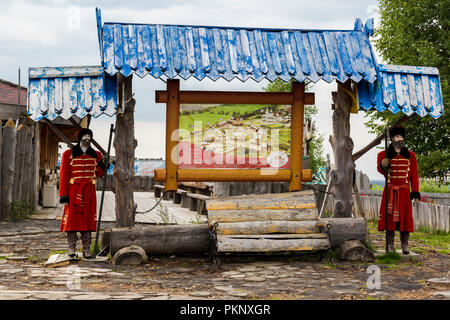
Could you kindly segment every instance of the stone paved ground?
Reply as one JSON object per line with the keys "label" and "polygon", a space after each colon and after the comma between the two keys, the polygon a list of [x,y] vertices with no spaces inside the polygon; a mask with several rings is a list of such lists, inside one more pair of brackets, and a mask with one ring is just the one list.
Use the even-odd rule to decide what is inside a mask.
{"label": "stone paved ground", "polygon": [[[221,256],[221,268],[208,264],[207,257],[191,256],[168,256],[150,257],[149,263],[139,266],[115,266],[110,262],[92,262],[85,260],[64,267],[50,268],[43,265],[50,254],[67,250],[65,235],[59,232],[59,220],[26,220],[25,221],[0,223],[0,299],[69,299],[78,300],[101,299],[148,299],[152,300],[189,299],[364,299],[450,299],[450,289],[449,256],[432,251],[425,252],[421,261],[411,261],[407,259],[395,265],[383,265],[375,263],[353,263],[335,261],[333,255],[305,254],[270,256],[266,255],[252,256],[239,255]],[[381,289],[371,289],[367,288],[367,279],[373,274],[366,271],[371,264],[375,264],[380,267]],[[372,234],[373,243],[379,248],[383,247],[383,234]],[[104,224],[105,228],[112,225]]]}

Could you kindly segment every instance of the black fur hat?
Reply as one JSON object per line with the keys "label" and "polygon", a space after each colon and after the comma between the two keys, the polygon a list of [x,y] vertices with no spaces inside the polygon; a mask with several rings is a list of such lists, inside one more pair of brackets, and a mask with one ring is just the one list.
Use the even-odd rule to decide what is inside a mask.
{"label": "black fur hat", "polygon": [[406,131],[404,127],[400,125],[399,125],[390,129],[389,134],[390,138],[391,138],[396,135],[401,135],[404,139],[405,137]]}
{"label": "black fur hat", "polygon": [[91,130],[87,128],[81,128],[77,133],[77,141],[80,142],[83,136],[83,135],[88,134],[91,136],[91,140],[93,138],[93,134],[92,130]]}

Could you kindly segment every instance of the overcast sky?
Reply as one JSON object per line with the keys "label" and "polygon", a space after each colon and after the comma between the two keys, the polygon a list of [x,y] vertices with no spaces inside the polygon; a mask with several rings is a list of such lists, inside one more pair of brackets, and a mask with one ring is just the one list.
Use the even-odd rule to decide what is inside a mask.
{"label": "overcast sky", "polygon": [[[28,82],[28,67],[60,66],[99,65],[100,61],[95,14],[95,7],[101,7],[103,22],[128,22],[227,26],[242,27],[262,27],[308,29],[353,29],[354,20],[358,17],[364,21],[373,16],[377,27],[377,0],[315,0],[163,0],[120,1],[116,0],[98,1],[42,0],[1,0],[0,8],[0,78],[13,82],[18,82],[17,70],[19,65],[22,71],[21,84],[26,86]],[[138,141],[135,157],[164,157],[165,119],[165,104],[154,104],[154,90],[166,89],[163,82],[148,75],[143,80],[134,75],[133,86],[136,101],[135,124],[135,136]],[[336,82],[329,84],[321,80],[309,89],[315,93],[318,112],[314,119],[318,133],[324,135],[324,153],[329,153],[333,162],[332,150],[328,138],[332,131],[331,91],[336,91]],[[187,81],[181,81],[181,90],[224,90],[259,91],[267,85],[267,81],[256,82],[250,79],[244,83],[237,79],[229,83],[221,79],[215,82],[206,78],[202,81],[192,78]],[[359,150],[376,137],[364,128],[365,115],[361,112],[351,115],[351,136],[355,144],[354,152]],[[357,169],[363,171],[372,179],[384,179],[376,170],[376,154],[379,150],[373,149],[356,162]],[[110,124],[114,122],[114,118],[103,115],[91,123],[95,138],[106,148]],[[382,63],[381,58],[377,55],[378,63]]]}

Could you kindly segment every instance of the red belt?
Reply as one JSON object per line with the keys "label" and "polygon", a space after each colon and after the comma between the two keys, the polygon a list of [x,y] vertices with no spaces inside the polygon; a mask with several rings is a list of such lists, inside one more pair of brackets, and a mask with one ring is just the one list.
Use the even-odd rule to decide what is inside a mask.
{"label": "red belt", "polygon": [[393,215],[393,221],[395,222],[399,222],[400,202],[400,189],[405,189],[409,190],[410,187],[409,184],[403,184],[396,186],[388,185],[388,191],[389,195],[388,202],[388,213],[389,215]]}
{"label": "red belt", "polygon": [[83,195],[86,185],[91,184],[92,184],[92,181],[90,180],[86,180],[84,181],[77,181],[76,184],[79,185],[75,199],[74,204],[82,207],[84,206],[84,202]]}

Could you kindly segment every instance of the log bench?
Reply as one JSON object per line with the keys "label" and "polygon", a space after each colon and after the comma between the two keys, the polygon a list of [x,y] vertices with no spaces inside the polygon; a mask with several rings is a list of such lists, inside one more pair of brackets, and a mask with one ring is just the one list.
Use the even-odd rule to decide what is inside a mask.
{"label": "log bench", "polygon": [[163,200],[169,200],[171,191],[164,194],[164,192],[165,186],[161,185],[154,185],[154,197],[156,198],[160,198],[163,194]]}
{"label": "log bench", "polygon": [[211,197],[205,195],[194,193],[187,193],[186,195],[189,199],[189,207],[190,211],[197,211],[198,214],[203,214],[206,210],[205,211],[206,206],[205,201]]}
{"label": "log bench", "polygon": [[173,194],[173,203],[176,204],[181,204],[182,202],[182,198],[183,194],[188,193],[188,191],[187,190],[179,189]]}

